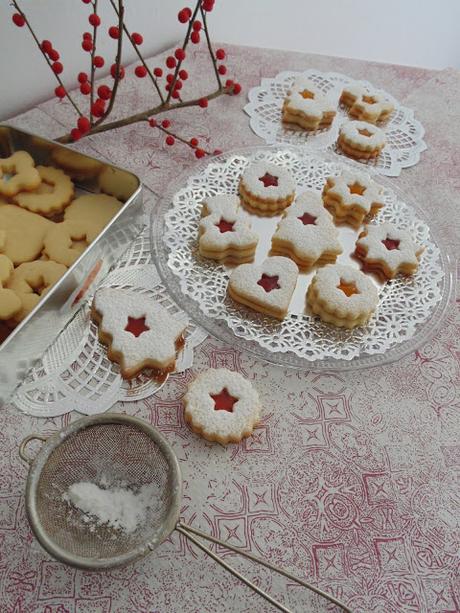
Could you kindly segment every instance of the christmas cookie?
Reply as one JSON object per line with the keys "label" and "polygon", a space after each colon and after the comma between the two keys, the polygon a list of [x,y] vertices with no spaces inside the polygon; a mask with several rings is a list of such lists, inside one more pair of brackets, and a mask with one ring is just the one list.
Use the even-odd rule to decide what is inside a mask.
{"label": "christmas cookie", "polygon": [[378,303],[378,293],[376,287],[370,278],[360,271],[349,266],[334,264],[318,270],[307,290],[307,301],[312,311],[324,321],[339,327],[352,328],[363,325],[369,320]]}
{"label": "christmas cookie", "polygon": [[190,425],[193,431],[209,441],[218,442],[224,445],[228,443],[237,443],[250,435],[260,418],[261,408],[259,397],[257,392],[251,384],[241,374],[225,369],[211,369],[201,374],[190,384],[184,397],[185,419]]}
{"label": "christmas cookie", "polygon": [[9,257],[15,265],[34,260],[39,257],[43,247],[44,236],[53,223],[40,215],[25,210],[15,205],[7,205],[0,205],[0,252]]}
{"label": "christmas cookie", "polygon": [[22,307],[22,303],[18,295],[12,290],[5,287],[12,275],[14,270],[13,262],[5,255],[0,255],[0,321],[4,321],[11,318],[20,311]]}
{"label": "christmas cookie", "polygon": [[67,148],[60,147],[53,150],[51,156],[55,165],[62,169],[75,180],[85,180],[94,178],[103,170],[103,165],[100,161],[87,157],[87,156]]}
{"label": "christmas cookie", "polygon": [[328,177],[324,187],[322,195],[324,206],[332,215],[336,223],[344,223],[357,228],[362,224],[365,218],[374,216],[384,205],[382,195],[383,189],[368,177],[354,172],[344,171],[341,175]]}
{"label": "christmas cookie", "polygon": [[33,190],[38,187],[41,181],[39,173],[35,167],[35,163],[30,154],[25,151],[18,151],[6,158],[0,158],[0,194],[10,198],[23,190]]}
{"label": "christmas cookie", "polygon": [[223,215],[237,213],[240,207],[240,199],[235,195],[223,194],[206,198],[202,203],[201,216],[203,217],[214,214],[221,214]]}
{"label": "christmas cookie", "polygon": [[409,231],[399,229],[391,223],[386,222],[382,224],[367,226],[360,235],[356,243],[355,254],[362,262],[364,271],[374,272],[385,279],[392,279],[398,274],[411,275],[416,272],[423,248],[415,244]]}
{"label": "christmas cookie", "polygon": [[230,277],[228,287],[228,293],[233,300],[261,313],[269,315],[281,320],[287,315],[291,298],[297,283],[298,267],[290,258],[274,256],[266,259],[261,265],[243,264],[233,271]]}
{"label": "christmas cookie", "polygon": [[336,107],[318,88],[313,82],[301,76],[297,78],[287,95],[284,101],[282,109],[282,121],[289,126],[298,126],[306,130],[316,130],[329,127],[333,120],[336,114]]}
{"label": "christmas cookie", "polygon": [[139,181],[136,176],[127,171],[115,168],[111,166],[106,166],[100,173],[98,177],[98,181],[101,192],[112,196],[124,202],[131,197],[139,186]]}
{"label": "christmas cookie", "polygon": [[207,216],[202,219],[199,225],[199,253],[204,257],[229,264],[237,264],[253,260],[258,241],[258,235],[252,231],[248,222],[236,213],[228,213],[215,213]]}
{"label": "christmas cookie", "polygon": [[249,210],[260,215],[268,216],[277,214],[291,204],[295,195],[295,182],[288,171],[270,162],[259,161],[252,164],[244,171],[241,177],[239,188],[239,192],[241,197],[243,206]]}
{"label": "christmas cookie", "polygon": [[314,265],[321,265],[335,261],[338,255],[343,252],[338,237],[338,229],[334,226],[331,216],[323,207],[321,196],[315,192],[304,192],[296,198],[295,202],[285,211],[283,219],[279,223],[276,231],[272,238],[271,254],[290,257],[301,269],[307,269]]}
{"label": "christmas cookie", "polygon": [[93,194],[82,196],[76,199],[65,209],[64,218],[66,220],[78,221],[85,224],[87,233],[87,240],[89,243],[93,241],[115,215],[119,212],[123,205],[120,201],[113,197],[105,194]]}
{"label": "christmas cookie", "polygon": [[361,121],[349,121],[342,125],[339,131],[339,136],[337,142],[338,147],[348,156],[357,159],[372,159],[378,156],[386,144],[385,134],[381,129],[367,122]]}
{"label": "christmas cookie", "polygon": [[81,221],[68,220],[63,222],[54,224],[48,231],[44,238],[44,253],[49,259],[69,267],[79,258],[88,245],[88,241],[87,237],[89,233],[87,229],[87,224]]}
{"label": "christmas cookie", "polygon": [[51,167],[37,166],[37,170],[41,179],[41,183],[36,189],[31,192],[26,193],[22,192],[13,197],[13,201],[20,206],[32,212],[41,214],[48,217],[62,212],[72,199],[74,194],[74,186],[70,178],[61,170]]}
{"label": "christmas cookie", "polygon": [[356,119],[368,122],[375,124],[375,123],[385,121],[394,110],[394,105],[387,100],[380,94],[370,91],[364,87],[356,84],[345,87],[342,92],[340,99],[340,103],[347,107],[350,116]]}
{"label": "christmas cookie", "polygon": [[175,369],[176,355],[185,342],[183,336],[187,323],[179,320],[158,303],[150,297],[137,293],[111,288],[101,288],[96,292],[93,302],[91,314],[99,329],[99,340],[108,347],[108,358],[120,365],[120,371],[123,378],[130,379],[136,376],[145,369],[152,369],[154,378],[160,379]]}

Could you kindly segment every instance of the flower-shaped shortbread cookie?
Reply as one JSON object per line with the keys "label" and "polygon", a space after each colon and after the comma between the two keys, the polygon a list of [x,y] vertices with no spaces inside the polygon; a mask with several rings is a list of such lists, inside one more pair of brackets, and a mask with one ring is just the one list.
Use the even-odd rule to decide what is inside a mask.
{"label": "flower-shaped shortbread cookie", "polygon": [[382,95],[367,89],[360,85],[356,84],[347,86],[343,89],[340,99],[340,103],[347,107],[350,115],[356,119],[369,122],[373,124],[386,120],[394,109],[394,105],[390,102]]}
{"label": "flower-shaped shortbread cookie", "polygon": [[99,333],[99,340],[107,346],[109,359],[119,364],[121,375],[128,379],[135,377],[144,369],[153,369],[152,377],[161,379],[167,373],[174,369],[177,353],[184,344],[183,334],[188,322],[179,320],[158,303],[150,297],[138,293],[112,288],[101,288],[96,292],[92,307],[92,318],[98,323]]}
{"label": "flower-shaped shortbread cookie", "polygon": [[21,310],[22,303],[18,295],[12,290],[5,287],[14,270],[13,262],[5,255],[0,255],[0,321],[8,320]]}
{"label": "flower-shaped shortbread cookie", "polygon": [[239,264],[244,262],[248,262],[253,260],[258,241],[258,235],[252,231],[250,226],[247,221],[236,213],[226,212],[228,213],[215,213],[208,215],[201,220],[199,226],[199,253],[204,257],[229,264]]}
{"label": "flower-shaped shortbread cookie", "polygon": [[386,279],[393,279],[397,274],[410,275],[415,273],[418,267],[419,258],[424,248],[415,244],[409,231],[400,229],[387,222],[382,224],[367,226],[359,236],[356,243],[355,254],[362,262],[364,270],[374,272]]}
{"label": "flower-shaped shortbread cookie", "polygon": [[383,188],[366,176],[359,173],[347,171],[343,171],[341,175],[328,177],[322,193],[324,205],[332,215],[336,223],[343,223],[348,224],[354,227],[359,227],[363,222],[365,218],[374,216],[384,205],[382,197]]}
{"label": "flower-shaped shortbread cookie", "polygon": [[343,252],[338,237],[338,229],[334,226],[331,216],[323,207],[321,195],[315,192],[304,192],[296,198],[295,202],[285,211],[283,219],[279,223],[276,231],[272,238],[272,245],[271,254],[288,256],[302,269],[309,268],[314,265],[321,265],[335,261],[338,255]]}
{"label": "flower-shaped shortbread cookie", "polygon": [[41,214],[45,216],[50,216],[62,212],[72,199],[74,195],[74,186],[70,178],[62,170],[51,167],[41,166],[36,167],[41,179],[41,184],[32,192],[26,193],[22,192],[16,195],[13,199],[16,204],[30,211]]}
{"label": "flower-shaped shortbread cookie", "polygon": [[208,197],[202,201],[201,217],[213,214],[221,214],[223,215],[233,213],[237,213],[240,207],[240,200],[237,195],[227,194],[219,194],[219,195]]}
{"label": "flower-shaped shortbread cookie", "polygon": [[0,194],[9,197],[14,196],[23,190],[29,191],[35,189],[40,185],[41,179],[39,173],[35,167],[35,163],[30,154],[25,151],[18,151],[6,158],[0,158]]}
{"label": "flower-shaped shortbread cookie", "polygon": [[313,82],[303,76],[299,76],[295,81],[289,91],[284,101],[282,111],[282,119],[284,123],[290,126],[295,125],[307,130],[316,130],[329,127],[335,117],[336,111],[336,106],[321,91]]}
{"label": "flower-shaped shortbread cookie", "polygon": [[376,287],[370,278],[360,271],[349,266],[334,264],[318,270],[307,291],[307,301],[312,311],[324,321],[339,327],[352,328],[365,324],[370,318],[378,303],[378,293]]}
{"label": "flower-shaped shortbread cookie", "polygon": [[215,441],[222,444],[237,443],[251,434],[260,417],[261,408],[258,393],[251,384],[241,374],[224,369],[210,369],[199,375],[190,385],[184,398],[185,412],[185,419],[190,425],[193,431],[210,441]]}
{"label": "flower-shaped shortbread cookie", "polygon": [[268,216],[277,214],[291,204],[294,199],[295,193],[295,182],[287,170],[273,163],[262,161],[251,163],[243,173],[240,180],[239,190],[243,205],[250,211],[263,216]]}
{"label": "flower-shaped shortbread cookie", "polygon": [[386,142],[385,133],[379,128],[367,122],[361,121],[350,121],[343,124],[340,129],[337,145],[347,156],[358,159],[372,159],[378,157]]}

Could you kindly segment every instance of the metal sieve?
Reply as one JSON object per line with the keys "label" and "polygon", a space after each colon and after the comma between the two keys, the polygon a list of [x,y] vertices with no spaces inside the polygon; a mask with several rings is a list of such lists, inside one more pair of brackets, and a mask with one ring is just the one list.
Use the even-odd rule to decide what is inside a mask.
{"label": "metal sieve", "polygon": [[[179,531],[209,556],[281,611],[289,613],[288,609],[242,575],[195,537],[198,536],[226,548],[279,573],[318,594],[350,613],[349,609],[334,597],[294,576],[286,571],[179,521],[182,482],[179,464],[171,446],[157,430],[142,420],[129,416],[108,413],[80,419],[48,438],[35,434],[26,437],[20,445],[19,455],[30,467],[26,487],[26,510],[34,534],[48,553],[63,563],[86,570],[104,570],[130,563],[154,550],[175,530]],[[82,481],[99,482],[102,475],[135,490],[147,484],[154,484],[158,489],[158,501],[148,512],[146,521],[131,534],[104,526],[90,526],[82,520],[80,511],[71,508],[63,497],[70,485]],[[33,460],[26,452],[26,447],[34,439],[44,443]]]}

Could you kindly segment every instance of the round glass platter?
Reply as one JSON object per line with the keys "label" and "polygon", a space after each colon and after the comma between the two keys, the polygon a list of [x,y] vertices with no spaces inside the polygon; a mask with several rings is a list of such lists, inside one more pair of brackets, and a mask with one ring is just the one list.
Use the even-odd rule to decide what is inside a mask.
{"label": "round glass platter", "polygon": [[[255,312],[234,302],[227,294],[228,279],[233,268],[201,257],[198,252],[198,229],[203,198],[221,194],[237,194],[240,175],[252,161],[266,160],[287,169],[296,180],[298,194],[306,190],[321,192],[327,176],[338,175],[349,166],[336,158],[304,148],[280,145],[233,150],[207,160],[187,170],[171,185],[152,214],[151,223],[152,256],[163,282],[174,300],[198,324],[212,335],[240,349],[251,352],[260,358],[281,366],[315,370],[347,370],[378,366],[392,362],[413,351],[433,336],[446,314],[454,282],[452,262],[421,210],[395,189],[390,181],[374,174],[372,178],[383,187],[384,207],[371,223],[391,222],[410,231],[416,243],[425,246],[417,273],[411,277],[399,277],[384,284],[371,275],[379,290],[379,306],[367,325],[350,330],[341,329],[325,323],[308,312],[305,299],[306,291],[316,269],[300,274],[287,316],[282,322]],[[282,215],[266,218],[253,215],[241,208],[239,212],[247,218],[260,237],[254,263],[259,264],[270,254],[271,238]],[[359,268],[359,263],[352,255],[359,231],[346,226],[339,226],[339,239],[344,250],[337,262]]]}

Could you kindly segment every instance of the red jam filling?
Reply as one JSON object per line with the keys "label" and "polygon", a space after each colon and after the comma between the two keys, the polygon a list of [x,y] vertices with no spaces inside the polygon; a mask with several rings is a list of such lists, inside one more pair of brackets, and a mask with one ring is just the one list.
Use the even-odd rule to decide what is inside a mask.
{"label": "red jam filling", "polygon": [[278,283],[279,278],[278,275],[272,276],[267,275],[263,273],[261,277],[257,282],[258,285],[262,287],[268,293],[275,289],[280,289],[280,285]]}
{"label": "red jam filling", "polygon": [[399,249],[399,247],[400,241],[396,239],[392,239],[388,237],[385,238],[387,239],[382,240],[382,242],[385,246],[387,250],[392,250]]}
{"label": "red jam filling", "polygon": [[306,212],[301,216],[297,218],[304,224],[302,225],[316,225],[316,221],[317,217],[313,216]]}
{"label": "red jam filling", "polygon": [[221,218],[218,224],[215,225],[220,229],[220,233],[233,232],[233,227],[235,222],[229,222],[223,218]]}
{"label": "red jam filling", "polygon": [[233,412],[233,406],[239,399],[234,397],[228,392],[227,388],[223,388],[219,394],[214,395],[210,395],[215,404],[213,409],[217,411],[222,410],[229,412]]}
{"label": "red jam filling", "polygon": [[278,177],[274,176],[267,172],[263,176],[259,178],[259,182],[260,180],[264,185],[264,187],[277,186],[278,186]]}
{"label": "red jam filling", "polygon": [[143,333],[151,329],[145,324],[146,316],[139,318],[135,318],[128,316],[128,321],[126,326],[124,330],[129,332],[137,338]]}

